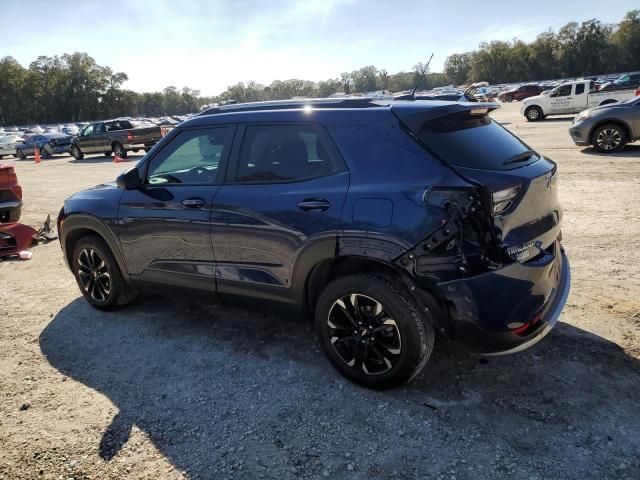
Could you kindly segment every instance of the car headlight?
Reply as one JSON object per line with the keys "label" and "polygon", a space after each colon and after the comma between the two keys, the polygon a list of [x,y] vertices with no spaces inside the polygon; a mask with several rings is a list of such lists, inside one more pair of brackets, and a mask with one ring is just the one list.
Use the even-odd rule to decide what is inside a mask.
{"label": "car headlight", "polygon": [[576,116],[573,123],[577,123],[591,117],[592,115],[590,111],[588,110],[582,112]]}

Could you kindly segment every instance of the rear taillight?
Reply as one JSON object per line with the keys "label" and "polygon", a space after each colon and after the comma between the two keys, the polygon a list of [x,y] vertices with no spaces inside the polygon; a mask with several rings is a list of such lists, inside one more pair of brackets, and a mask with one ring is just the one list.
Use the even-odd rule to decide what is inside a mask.
{"label": "rear taillight", "polygon": [[127,139],[129,142],[133,141],[134,136],[132,132],[127,132]]}
{"label": "rear taillight", "polygon": [[635,93],[635,96],[640,96],[640,88],[638,88]]}
{"label": "rear taillight", "polygon": [[508,210],[513,203],[518,194],[519,188],[521,187],[517,186],[510,186],[510,187],[498,190],[494,190],[492,193],[492,211],[493,215],[498,215]]}

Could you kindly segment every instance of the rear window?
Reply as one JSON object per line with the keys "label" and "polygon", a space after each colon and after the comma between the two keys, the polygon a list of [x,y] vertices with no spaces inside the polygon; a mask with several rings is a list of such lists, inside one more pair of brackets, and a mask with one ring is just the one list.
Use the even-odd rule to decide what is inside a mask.
{"label": "rear window", "polygon": [[419,139],[446,163],[457,166],[470,168],[496,170],[507,170],[521,167],[532,163],[538,160],[538,156],[534,154],[526,158],[526,153],[531,151],[529,147],[494,120],[489,115],[479,116],[473,116],[466,111],[432,119],[424,123],[418,135]]}

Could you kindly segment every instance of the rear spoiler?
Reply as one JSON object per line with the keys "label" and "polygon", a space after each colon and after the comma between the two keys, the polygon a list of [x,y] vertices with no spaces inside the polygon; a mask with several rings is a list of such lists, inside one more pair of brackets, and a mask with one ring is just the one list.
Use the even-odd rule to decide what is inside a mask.
{"label": "rear spoiler", "polygon": [[425,122],[450,115],[460,113],[467,111],[473,115],[486,115],[500,107],[499,105],[491,103],[451,102],[444,103],[443,105],[434,106],[434,102],[429,102],[421,105],[419,101],[415,101],[404,103],[392,104],[391,109],[394,115],[407,127],[414,133],[419,132]]}

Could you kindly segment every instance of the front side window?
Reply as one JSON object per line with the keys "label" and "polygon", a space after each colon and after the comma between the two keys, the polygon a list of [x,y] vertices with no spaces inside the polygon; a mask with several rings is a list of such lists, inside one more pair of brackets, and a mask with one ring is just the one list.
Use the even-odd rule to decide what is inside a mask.
{"label": "front side window", "polygon": [[557,88],[553,94],[552,96],[555,97],[561,97],[570,95],[572,87],[570,83],[569,85],[563,85]]}
{"label": "front side window", "polygon": [[235,179],[240,182],[258,182],[295,181],[328,175],[337,171],[340,167],[332,158],[325,140],[314,125],[255,125],[246,128]]}
{"label": "front side window", "polygon": [[152,159],[148,170],[147,183],[152,185],[175,184],[212,184],[218,180],[219,165],[231,141],[231,127],[215,127],[203,129],[182,131]]}
{"label": "front side window", "polygon": [[94,127],[93,125],[89,125],[83,130],[82,135],[83,137],[87,137],[92,135],[93,133]]}

